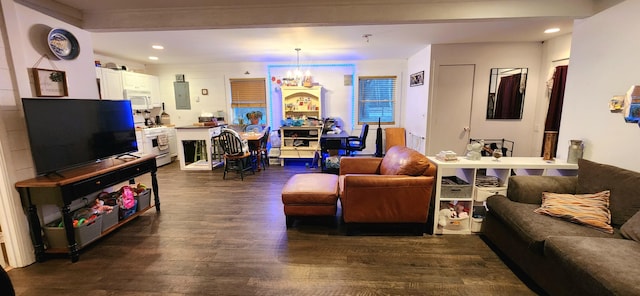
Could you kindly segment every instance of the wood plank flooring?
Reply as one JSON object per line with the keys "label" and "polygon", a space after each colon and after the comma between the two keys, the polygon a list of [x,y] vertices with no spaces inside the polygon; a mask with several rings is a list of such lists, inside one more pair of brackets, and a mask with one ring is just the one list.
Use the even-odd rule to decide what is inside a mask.
{"label": "wood plank flooring", "polygon": [[149,211],[82,250],[79,262],[71,263],[65,256],[8,271],[18,295],[331,295],[535,295],[477,235],[418,236],[380,235],[345,236],[338,219],[333,224],[325,219],[307,219],[299,221],[290,229],[286,230],[280,195],[283,184],[292,174],[319,171],[301,166],[271,166],[266,170],[245,177],[244,182],[233,172],[227,180],[222,180],[222,170],[206,171],[181,171],[176,161],[158,170],[162,212]]}

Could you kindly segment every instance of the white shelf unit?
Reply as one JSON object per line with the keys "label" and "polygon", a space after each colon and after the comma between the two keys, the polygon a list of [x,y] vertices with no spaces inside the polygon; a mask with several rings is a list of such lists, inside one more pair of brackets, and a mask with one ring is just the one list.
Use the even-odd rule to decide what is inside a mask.
{"label": "white shelf unit", "polygon": [[[539,157],[504,157],[496,161],[491,157],[484,157],[476,161],[459,158],[455,161],[445,161],[439,160],[435,157],[429,156],[429,160],[437,166],[435,185],[434,212],[429,214],[434,215],[433,234],[472,234],[473,209],[477,206],[483,206],[485,199],[494,193],[506,193],[509,178],[513,175],[577,176],[578,164],[570,164],[562,160],[546,161]],[[462,202],[469,211],[469,218],[457,225],[449,225],[443,227],[438,224],[441,207],[451,202]],[[472,188],[463,196],[448,197],[443,195],[442,177],[452,177],[452,175],[466,182]],[[498,177],[500,186],[492,187],[478,187],[478,177],[484,175]],[[448,189],[443,193],[448,194]]]}
{"label": "white shelf unit", "polygon": [[283,119],[287,119],[300,120],[312,117],[318,120],[314,122],[307,120],[303,126],[282,126],[280,130],[281,145],[279,158],[282,166],[285,159],[300,158],[314,158],[316,154],[320,149],[319,145],[322,132],[322,125],[319,124],[322,114],[322,86],[305,87],[299,86],[282,86],[282,115]]}
{"label": "white shelf unit", "polygon": [[284,159],[289,158],[314,158],[316,151],[320,150],[319,144],[322,131],[322,126],[283,127],[280,128],[280,136],[281,140],[280,155],[281,165],[284,165]]}
{"label": "white shelf unit", "polygon": [[282,92],[282,115],[283,119],[291,118],[292,119],[298,119],[304,116],[307,117],[314,117],[317,119],[321,119],[322,111],[322,101],[321,97],[322,93],[322,87],[320,86],[307,87],[289,86],[284,86],[281,88]]}

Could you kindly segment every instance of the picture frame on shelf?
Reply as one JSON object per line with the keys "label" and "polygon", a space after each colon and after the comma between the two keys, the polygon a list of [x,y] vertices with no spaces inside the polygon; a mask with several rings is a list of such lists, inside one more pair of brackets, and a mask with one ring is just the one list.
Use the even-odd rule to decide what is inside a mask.
{"label": "picture frame on shelf", "polygon": [[36,96],[41,97],[63,97],[68,96],[68,91],[67,80],[65,71],[37,68],[32,68],[32,72],[34,77],[34,83],[36,92]]}
{"label": "picture frame on shelf", "polygon": [[422,85],[424,84],[424,71],[421,71],[410,75],[410,87],[412,87]]}

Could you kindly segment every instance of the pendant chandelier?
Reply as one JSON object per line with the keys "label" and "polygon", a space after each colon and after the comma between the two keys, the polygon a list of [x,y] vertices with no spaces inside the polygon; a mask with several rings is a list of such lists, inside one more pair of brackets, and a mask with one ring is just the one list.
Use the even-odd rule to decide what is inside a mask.
{"label": "pendant chandelier", "polygon": [[312,76],[311,75],[310,71],[308,70],[304,73],[304,77],[300,68],[299,55],[301,48],[295,48],[295,50],[297,54],[296,66],[295,70],[291,70],[287,71],[286,78],[284,79],[288,81],[288,85],[293,85],[300,86],[305,79],[303,78],[308,77]]}

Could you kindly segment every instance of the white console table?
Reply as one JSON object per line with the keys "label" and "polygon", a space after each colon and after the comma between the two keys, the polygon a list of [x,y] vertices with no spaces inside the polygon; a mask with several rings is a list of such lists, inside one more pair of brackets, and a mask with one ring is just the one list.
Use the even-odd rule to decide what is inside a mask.
{"label": "white console table", "polygon": [[[504,157],[496,161],[491,157],[484,157],[480,160],[474,161],[460,157],[455,161],[443,161],[430,156],[429,160],[437,166],[437,176],[435,182],[435,195],[433,216],[434,220],[433,234],[468,234],[472,233],[473,214],[474,206],[483,206],[486,197],[495,193],[506,193],[509,177],[513,175],[537,175],[560,176],[573,176],[577,175],[578,164],[568,164],[563,160],[546,161],[539,157]],[[469,209],[469,218],[460,220],[446,226],[439,226],[438,221],[441,208],[453,202],[460,203]],[[442,181],[443,177],[455,177],[469,183],[462,186],[471,186],[462,190],[457,190],[458,194],[452,196],[448,190],[443,190]],[[478,177],[482,175],[498,177],[500,184],[496,187],[477,187]]]}

